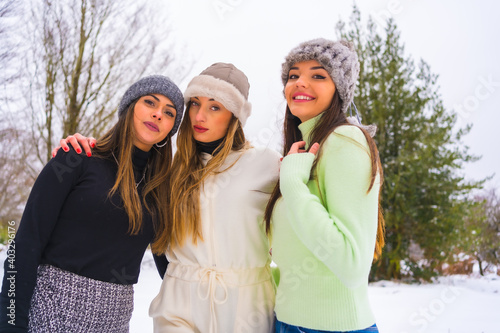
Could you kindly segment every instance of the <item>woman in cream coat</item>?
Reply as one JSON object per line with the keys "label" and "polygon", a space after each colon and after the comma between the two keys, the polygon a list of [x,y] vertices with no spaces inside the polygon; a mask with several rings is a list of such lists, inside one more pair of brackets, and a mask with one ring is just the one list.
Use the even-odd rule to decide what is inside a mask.
{"label": "woman in cream coat", "polygon": [[187,106],[187,115],[182,122],[177,140],[177,150],[171,171],[171,195],[169,202],[172,219],[162,238],[169,263],[160,291],[150,306],[150,315],[154,320],[154,332],[248,332],[263,333],[272,331],[275,292],[270,271],[269,245],[263,221],[263,214],[270,194],[277,181],[280,155],[276,152],[265,148],[252,148],[246,140],[242,128],[252,109],[248,100],[249,84],[245,74],[231,64],[217,63],[206,69],[191,81],[184,95]]}

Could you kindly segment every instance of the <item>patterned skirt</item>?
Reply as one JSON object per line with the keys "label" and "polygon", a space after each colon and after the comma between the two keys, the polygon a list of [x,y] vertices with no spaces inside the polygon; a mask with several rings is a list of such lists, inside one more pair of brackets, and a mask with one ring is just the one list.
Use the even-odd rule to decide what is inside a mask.
{"label": "patterned skirt", "polygon": [[38,333],[76,333],[113,332],[120,333],[129,332],[129,324],[133,309],[133,286],[110,283],[91,279],[48,265],[40,265],[38,269],[37,282],[32,298],[29,316],[29,332]]}

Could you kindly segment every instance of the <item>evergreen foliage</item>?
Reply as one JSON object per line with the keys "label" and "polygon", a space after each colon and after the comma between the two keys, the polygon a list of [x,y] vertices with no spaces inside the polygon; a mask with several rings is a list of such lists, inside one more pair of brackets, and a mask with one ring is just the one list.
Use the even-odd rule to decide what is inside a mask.
{"label": "evergreen foliage", "polygon": [[[383,35],[378,32],[379,28],[370,17],[366,29],[362,28],[360,12],[355,5],[348,30],[342,21],[336,25],[339,37],[355,42],[361,65],[359,84],[354,100],[366,124],[376,124],[378,129],[375,139],[378,146],[385,176],[382,201],[386,224],[386,245],[382,257],[372,266],[371,279],[429,279],[440,271],[441,266],[449,257],[451,250],[458,245],[463,229],[464,217],[468,215],[471,208],[468,198],[470,191],[481,186],[483,182],[469,182],[465,180],[462,170],[465,163],[472,162],[478,159],[470,154],[461,140],[471,127],[454,130],[457,117],[454,112],[445,109],[439,92],[438,77],[432,73],[429,65],[422,60],[416,66],[411,56],[405,55],[399,32],[393,20],[388,18]],[[423,253],[419,256],[410,252],[410,245]]]}

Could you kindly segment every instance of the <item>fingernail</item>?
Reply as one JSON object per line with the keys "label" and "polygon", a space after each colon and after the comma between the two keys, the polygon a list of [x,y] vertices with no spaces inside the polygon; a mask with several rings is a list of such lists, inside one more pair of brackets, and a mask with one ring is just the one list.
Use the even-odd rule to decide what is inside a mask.
{"label": "fingernail", "polygon": [[76,151],[79,155],[81,153],[81,149],[77,148],[79,149],[76,149]]}
{"label": "fingernail", "polygon": [[92,149],[93,148],[95,147],[95,143],[93,141],[91,144]]}
{"label": "fingernail", "polygon": [[91,157],[92,154],[89,152],[87,152],[87,156],[90,157]]}
{"label": "fingernail", "polygon": [[52,153],[52,157],[55,157],[55,153]]}
{"label": "fingernail", "polygon": [[69,149],[68,147],[64,147],[63,149],[66,153],[67,151],[68,153]]}

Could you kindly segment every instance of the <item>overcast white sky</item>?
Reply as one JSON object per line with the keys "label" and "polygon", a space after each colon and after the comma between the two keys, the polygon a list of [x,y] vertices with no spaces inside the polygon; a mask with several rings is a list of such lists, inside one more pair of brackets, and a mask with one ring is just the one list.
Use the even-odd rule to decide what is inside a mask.
{"label": "overcast white sky", "polygon": [[[352,1],[318,1],[209,0],[171,1],[166,6],[164,0],[159,1],[169,9],[176,36],[185,43],[187,50],[196,60],[192,72],[180,86],[184,90],[189,79],[214,62],[232,62],[246,73],[251,83],[250,98],[254,110],[245,128],[248,137],[258,144],[276,146],[280,139],[281,116],[284,112],[284,103],[280,78],[281,63],[290,49],[305,40],[320,37],[336,39],[335,26],[340,18],[347,22],[352,11]],[[430,64],[432,72],[439,75],[439,83],[445,107],[460,109],[460,124],[473,123],[473,129],[464,141],[472,153],[484,156],[481,160],[466,167],[465,174],[468,179],[478,179],[497,173],[488,186],[500,188],[500,150],[497,146],[496,133],[500,123],[498,108],[500,104],[500,42],[498,35],[500,31],[500,2],[492,0],[485,1],[419,0],[357,0],[364,23],[370,15],[382,25],[388,14],[394,18],[400,31],[406,54],[410,54],[417,63],[421,58]]]}

